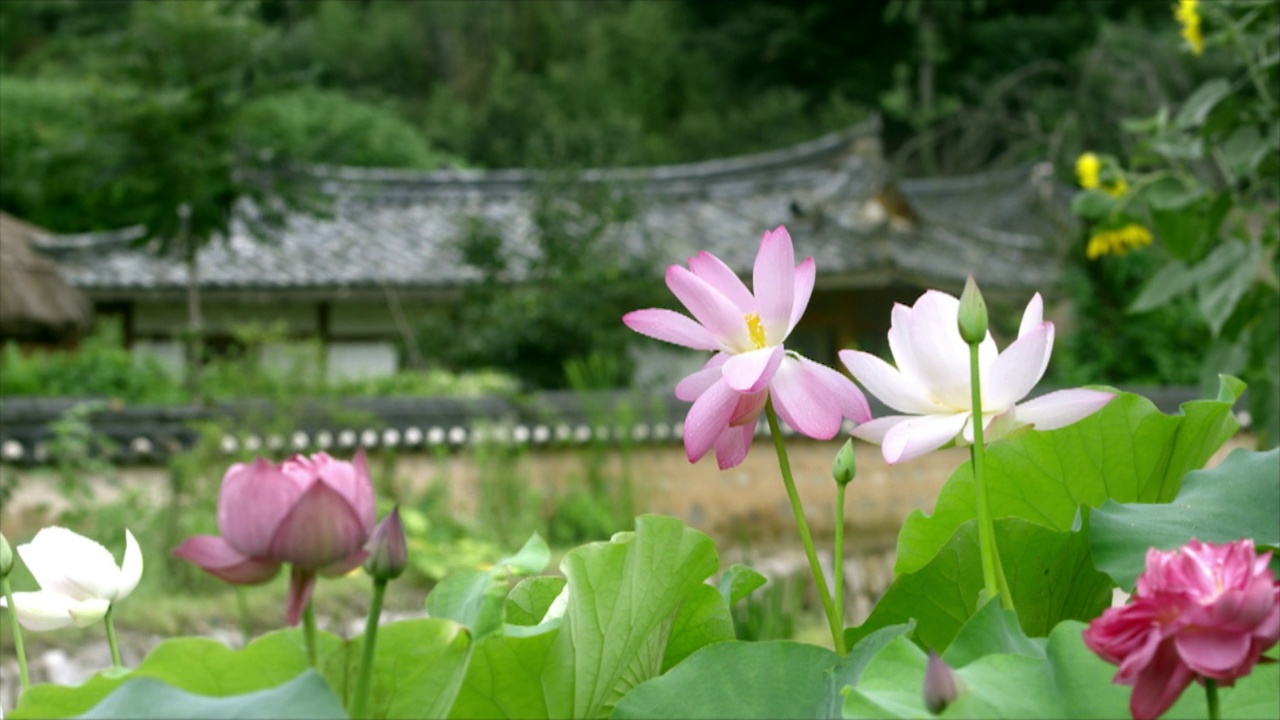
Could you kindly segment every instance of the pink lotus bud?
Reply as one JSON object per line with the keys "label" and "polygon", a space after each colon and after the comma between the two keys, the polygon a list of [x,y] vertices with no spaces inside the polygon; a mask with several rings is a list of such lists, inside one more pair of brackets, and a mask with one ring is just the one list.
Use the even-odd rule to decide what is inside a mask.
{"label": "pink lotus bud", "polygon": [[374,529],[366,546],[368,556],[364,562],[364,568],[368,574],[377,579],[384,580],[395,579],[403,573],[407,563],[407,552],[405,532],[396,506]]}
{"label": "pink lotus bud", "polygon": [[1113,682],[1134,686],[1130,710],[1135,719],[1156,718],[1172,705],[1194,678],[1210,678],[1225,686],[1250,673],[1262,654],[1280,639],[1280,584],[1269,570],[1270,552],[1258,556],[1250,539],[1218,545],[1192,540],[1184,547],[1173,551],[1148,550],[1145,573],[1139,577],[1132,604],[1109,609],[1083,632],[1086,645],[1105,660],[1120,666]]}
{"label": "pink lotus bud", "polygon": [[293,564],[296,587],[291,588],[291,623],[297,620],[292,608],[307,597],[316,574],[341,574],[359,565],[365,557],[364,547],[375,523],[374,495],[363,450],[351,462],[339,461],[322,452],[309,457],[297,455],[277,467],[260,458],[249,464],[234,464],[224,476],[218,503],[218,522],[221,536],[199,536],[190,538],[172,552],[222,579],[235,584],[251,584],[266,581],[277,573],[281,563]]}
{"label": "pink lotus bud", "polygon": [[930,649],[923,686],[923,697],[926,708],[935,715],[940,713],[959,696],[954,671],[934,652]]}

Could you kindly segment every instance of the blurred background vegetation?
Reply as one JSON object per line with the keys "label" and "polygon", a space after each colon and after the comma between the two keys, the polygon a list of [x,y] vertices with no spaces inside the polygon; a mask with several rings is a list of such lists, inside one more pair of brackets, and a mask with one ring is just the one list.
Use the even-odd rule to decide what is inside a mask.
{"label": "blurred background vegetation", "polygon": [[[887,155],[904,177],[957,175],[1047,159],[1071,187],[1076,157],[1091,150],[1126,158],[1141,154],[1143,138],[1125,130],[1123,121],[1178,106],[1207,79],[1231,74],[1238,61],[1223,53],[1188,54],[1168,0],[927,0],[671,2],[451,2],[267,0],[248,1],[4,0],[0,10],[0,209],[57,232],[75,233],[145,224],[155,233],[207,242],[226,226],[237,198],[271,193],[299,162],[412,169],[529,167],[555,169],[690,162],[785,147],[881,114]],[[538,222],[544,257],[527,286],[511,288],[488,228],[475,226],[462,250],[481,275],[439,327],[423,327],[421,351],[437,370],[327,386],[311,371],[268,372],[253,355],[271,330],[246,328],[242,354],[210,364],[196,396],[217,400],[254,396],[274,400],[263,429],[289,422],[291,403],[304,396],[471,394],[537,387],[614,388],[631,377],[621,312],[668,298],[650,268],[621,264],[598,245],[603,223],[625,220],[632,209],[626,196],[580,197],[575,212],[545,200],[561,190],[551,183],[539,199]],[[563,547],[627,527],[633,509],[628,469],[605,468],[599,447],[582,454],[579,475],[560,497],[539,497],[522,483],[519,450],[496,444],[475,449],[485,471],[478,501],[491,522],[454,519],[441,490],[412,494],[393,486],[394,450],[373,461],[381,498],[399,500],[413,541],[416,579],[428,584],[451,569],[493,561],[537,529]],[[1073,316],[1060,326],[1051,383],[1196,384],[1210,331],[1191,297],[1174,298],[1137,319],[1126,311],[1165,259],[1159,244],[1122,256],[1086,261],[1084,227],[1062,283],[1047,299],[1072,302]],[[247,428],[205,427],[200,444],[170,461],[171,506],[128,492],[111,505],[70,492],[87,475],[112,474],[97,462],[85,406],[59,424],[54,468],[74,503],[65,520],[118,549],[121,525],[150,526],[148,557],[162,557],[182,536],[212,530],[216,482],[231,460],[218,442]],[[94,395],[139,404],[189,403],[193,390],[123,350],[118,330],[104,325],[72,354],[32,355],[5,348],[0,395]],[[149,584],[157,601],[177,587],[210,592],[220,585],[182,566],[157,564]],[[765,626],[762,606],[742,610],[739,631],[762,637],[788,636],[793,629]],[[207,616],[206,607],[180,600],[166,615]],[[177,230],[174,208],[197,197],[188,224]],[[781,586],[760,601],[776,609],[794,600]],[[140,602],[132,606],[140,623],[151,612]],[[1262,199],[1275,204],[1274,179]]]}
{"label": "blurred background vegetation", "polygon": [[[279,194],[291,163],[315,163],[421,169],[531,167],[560,169],[687,162],[783,147],[851,124],[876,111],[884,117],[886,150],[903,176],[951,175],[1039,160],[1052,161],[1066,184],[1079,152],[1099,148],[1123,157],[1138,146],[1121,122],[1175,103],[1229,62],[1211,53],[1194,59],[1184,50],[1168,3],[1119,0],[876,0],[865,2],[445,2],[260,0],[256,2],[12,1],[0,5],[0,209],[58,232],[84,232],[144,224],[167,245],[186,238],[189,250],[225,230],[236,198]],[[460,342],[431,344],[428,360],[455,371],[484,366],[515,372],[530,387],[567,387],[564,361],[586,348],[617,359],[621,381],[629,376],[625,329],[609,320],[648,298],[635,280],[648,274],[574,248],[591,246],[592,230],[567,238],[567,252],[549,252],[542,280],[516,292],[502,285],[500,259],[485,257],[484,228],[477,228],[469,257],[486,275],[442,328],[423,328],[423,338],[449,333]],[[1172,303],[1132,324],[1124,313],[1154,263],[1141,253],[1090,264],[1081,255],[1069,260],[1068,279],[1054,300],[1073,299],[1079,333],[1062,332],[1066,356],[1052,367],[1056,383],[1196,383],[1203,323],[1187,303]],[[588,212],[626,219],[625,202],[584,202]],[[283,192],[288,206],[308,206],[306,194]],[[1100,331],[1116,340],[1109,348],[1090,347]],[[575,218],[543,218],[548,226],[567,227]],[[174,207],[194,205],[181,227]],[[577,269],[560,270],[558,263],[577,257]]]}

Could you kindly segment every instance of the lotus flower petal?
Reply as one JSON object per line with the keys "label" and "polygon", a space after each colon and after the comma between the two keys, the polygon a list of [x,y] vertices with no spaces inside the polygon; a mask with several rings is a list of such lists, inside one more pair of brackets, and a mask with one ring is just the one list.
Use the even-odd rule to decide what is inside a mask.
{"label": "lotus flower petal", "polygon": [[783,360],[784,352],[782,346],[778,345],[731,356],[724,364],[722,369],[725,382],[733,390],[740,393],[754,393],[759,391],[770,383]]}
{"label": "lotus flower petal", "polygon": [[803,367],[825,386],[826,390],[835,400],[842,416],[850,419],[857,423],[866,423],[872,419],[870,407],[865,396],[847,376],[822,364],[814,362],[802,357],[796,357]]}
{"label": "lotus flower petal", "polygon": [[759,316],[767,337],[773,345],[785,339],[791,325],[795,286],[795,259],[792,241],[786,228],[780,227],[763,235],[753,269],[753,286]]}
{"label": "lotus flower petal", "polygon": [[787,330],[787,336],[793,330],[807,308],[816,280],[816,266],[814,259],[810,257],[801,262],[795,269],[795,285],[793,299],[793,305],[789,324]]}
{"label": "lotus flower petal", "polygon": [[30,543],[19,545],[17,551],[42,589],[79,601],[95,598],[114,598],[121,585],[120,569],[108,550],[98,543],[64,528],[54,526],[40,530]]}
{"label": "lotus flower petal", "polygon": [[844,350],[838,353],[840,359],[860,383],[870,392],[886,404],[898,411],[911,414],[926,414],[939,413],[946,410],[923,393],[920,385],[911,382],[900,372],[878,357],[862,351]]}
{"label": "lotus flower petal", "polygon": [[623,322],[631,329],[644,335],[669,343],[698,350],[719,350],[722,344],[701,325],[684,315],[667,309],[644,309],[631,312],[623,316]]}
{"label": "lotus flower petal", "polygon": [[367,541],[368,533],[361,519],[346,498],[325,482],[316,481],[298,501],[277,527],[267,556],[312,571],[317,570],[337,562],[359,548]]}
{"label": "lotus flower petal", "polygon": [[714,383],[722,378],[723,374],[722,367],[730,356],[724,353],[718,353],[711,357],[703,368],[687,376],[676,385],[675,396],[682,401],[693,402]]}
{"label": "lotus flower petal", "polygon": [[1155,720],[1173,704],[1192,681],[1194,674],[1191,669],[1181,662],[1172,642],[1166,640],[1154,655],[1153,661],[1144,668],[1137,676],[1130,702],[1130,709],[1134,720]]}
{"label": "lotus flower petal", "polygon": [[755,298],[736,274],[715,255],[702,251],[689,260],[689,267],[692,272],[700,277],[735,304],[739,312],[744,315],[758,312]]}
{"label": "lotus flower petal", "polygon": [[882,443],[882,453],[887,463],[892,464],[916,458],[942,447],[958,436],[971,416],[967,413],[960,413],[953,415],[928,415],[913,417],[898,423],[887,432]]}
{"label": "lotus flower petal", "polygon": [[731,301],[705,281],[681,266],[670,266],[666,275],[668,286],[695,319],[702,325],[728,349],[744,351],[753,347],[748,335],[747,325],[743,315]]}
{"label": "lotus flower petal", "polygon": [[243,585],[259,584],[271,579],[279,572],[280,563],[272,560],[252,558],[244,555],[226,542],[224,538],[216,536],[193,536],[184,541],[180,546],[172,551],[174,555],[189,561],[215,576],[229,583]]}
{"label": "lotus flower petal", "polygon": [[[65,628],[75,624],[70,610],[76,601],[63,594],[47,590],[43,590],[36,592],[13,592],[14,610],[21,625],[26,629],[37,632]],[[0,597],[0,607],[9,608],[5,598]]]}
{"label": "lotus flower petal", "polygon": [[1052,392],[1017,405],[1016,418],[1018,423],[1032,425],[1041,430],[1052,430],[1070,425],[1098,411],[1115,397],[1115,393],[1085,389],[1072,389]]}
{"label": "lotus flower petal", "polygon": [[124,599],[135,589],[141,578],[143,571],[143,559],[139,545],[130,531],[126,528],[126,548],[121,566],[117,590],[115,596],[110,599],[113,603]]}
{"label": "lotus flower petal", "polygon": [[739,397],[723,380],[719,380],[704,392],[692,405],[684,423],[684,443],[689,461],[696,462],[709,451],[720,435],[728,426]]}
{"label": "lotus flower petal", "polygon": [[1045,322],[1022,335],[1002,353],[996,359],[990,366],[986,375],[982,380],[983,402],[983,413],[1003,413],[1025,396],[1039,381],[1046,366],[1053,339],[1053,326]]}
{"label": "lotus flower petal", "polygon": [[744,460],[752,442],[755,428],[754,424],[726,428],[715,441],[715,452],[718,466],[722,471],[736,466]]}
{"label": "lotus flower petal", "polygon": [[780,418],[799,432],[814,439],[831,439],[839,432],[842,419],[839,399],[830,393],[824,379],[813,373],[808,365],[795,358],[787,357],[779,369],[771,387],[774,404]]}
{"label": "lotus flower petal", "polygon": [[252,464],[233,464],[224,475],[218,502],[218,525],[223,538],[240,553],[249,557],[267,557],[276,528],[302,496],[310,483],[309,479],[286,473],[262,458],[257,458]]}
{"label": "lotus flower petal", "polygon": [[916,416],[904,415],[892,415],[879,417],[859,425],[852,431],[851,435],[869,443],[882,444],[885,436],[896,425],[911,419]]}

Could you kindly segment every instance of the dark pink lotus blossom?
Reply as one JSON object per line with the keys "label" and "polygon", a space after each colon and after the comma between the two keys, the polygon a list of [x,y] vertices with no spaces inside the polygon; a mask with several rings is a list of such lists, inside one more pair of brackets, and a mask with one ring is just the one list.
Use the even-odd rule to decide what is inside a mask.
{"label": "dark pink lotus blossom", "polygon": [[1132,604],[1109,609],[1083,632],[1086,645],[1106,661],[1120,666],[1113,682],[1134,687],[1129,708],[1135,720],[1157,718],[1176,701],[1192,680],[1209,678],[1224,686],[1233,686],[1235,679],[1249,674],[1263,653],[1280,639],[1280,584],[1269,570],[1270,551],[1257,556],[1252,540],[1245,539],[1217,546],[1192,539],[1181,549],[1170,551],[1148,550],[1145,573],[1139,577]]}
{"label": "dark pink lotus blossom", "polygon": [[674,390],[679,399],[693,402],[685,422],[684,442],[689,460],[696,463],[714,446],[719,467],[723,470],[740,464],[747,454],[759,415],[770,398],[783,422],[803,434],[816,439],[831,439],[839,432],[843,417],[866,423],[871,413],[863,393],[845,375],[786,350],[783,344],[807,307],[815,280],[815,263],[811,257],[796,265],[792,241],[785,227],[764,233],[753,268],[753,292],[717,257],[704,251],[689,260],[688,268],[675,264],[666,271],[666,283],[694,319],[667,309],[641,309],[624,315],[623,322],[636,332],[681,346],[715,353],[703,368],[683,379]]}
{"label": "dark pink lotus blossom", "polygon": [[288,607],[288,623],[296,624],[309,599],[317,574],[340,575],[358,566],[368,554],[363,548],[375,524],[375,501],[363,449],[350,462],[339,461],[322,452],[309,457],[298,455],[276,466],[259,457],[251,464],[234,464],[224,475],[218,503],[218,523],[222,536],[192,536],[172,552],[214,575],[233,584],[258,584],[274,577],[284,562],[292,565]]}

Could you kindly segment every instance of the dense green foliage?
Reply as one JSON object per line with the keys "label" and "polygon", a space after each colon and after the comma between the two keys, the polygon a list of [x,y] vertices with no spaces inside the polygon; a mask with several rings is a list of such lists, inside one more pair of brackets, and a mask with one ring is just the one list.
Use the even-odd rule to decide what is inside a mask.
{"label": "dense green foliage", "polygon": [[[377,378],[322,380],[318,371],[316,347],[298,343],[290,363],[280,367],[261,361],[260,346],[272,338],[269,334],[261,334],[240,353],[215,360],[202,375],[201,396],[218,402],[243,398],[308,397],[470,396],[514,392],[517,384],[512,377],[489,369],[456,374],[440,369],[401,372]],[[122,344],[118,327],[105,323],[74,352],[20,352],[15,344],[6,345],[0,358],[0,397],[93,397],[131,404],[183,404],[193,402],[189,390],[153,357],[132,355]]]}
{"label": "dense green foliage", "polygon": [[[1221,54],[1187,55],[1166,3],[945,0],[880,0],[862,3],[795,3],[777,0],[586,3],[331,1],[38,3],[17,0],[0,5],[1,208],[57,231],[74,232],[144,224],[160,239],[201,243],[223,231],[238,198],[277,195],[303,208],[324,209],[301,185],[270,181],[293,162],[420,168],[447,166],[572,168],[685,162],[785,146],[849,124],[876,110],[885,118],[887,149],[902,174],[953,174],[1032,160],[1050,159],[1067,182],[1075,156],[1092,147],[1126,155],[1141,141],[1122,130],[1122,119],[1149,116],[1231,65]],[[535,268],[533,285],[508,294],[494,272],[441,327],[424,328],[426,338],[449,332],[458,342],[429,344],[424,354],[453,369],[476,363],[513,370],[532,385],[564,385],[564,362],[593,353],[614,356],[626,377],[625,334],[599,329],[643,298],[628,278],[652,277],[652,269],[589,248],[572,280]],[[1189,382],[1202,337],[1188,305],[1174,304],[1134,324],[1125,313],[1151,263],[1137,258],[1128,268],[1097,270],[1080,261],[1054,302],[1071,297],[1078,313],[1077,335],[1062,337],[1073,356],[1053,366],[1060,382]],[[1100,332],[1115,352],[1089,349]],[[185,229],[175,208],[192,208]],[[598,302],[576,302],[586,292]]]}

